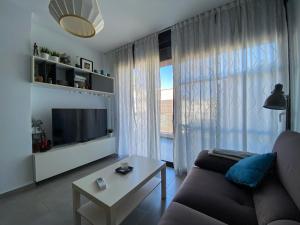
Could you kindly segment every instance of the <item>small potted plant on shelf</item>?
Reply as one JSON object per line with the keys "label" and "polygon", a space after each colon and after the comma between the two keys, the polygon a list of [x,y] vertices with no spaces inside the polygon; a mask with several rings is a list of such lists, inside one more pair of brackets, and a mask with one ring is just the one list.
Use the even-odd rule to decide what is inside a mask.
{"label": "small potted plant on shelf", "polygon": [[111,137],[113,136],[113,129],[107,129],[108,136]]}
{"label": "small potted plant on shelf", "polygon": [[50,50],[46,47],[41,47],[40,49],[40,53],[41,57],[47,60],[49,59]]}
{"label": "small potted plant on shelf", "polygon": [[50,149],[51,147],[51,141],[46,138],[46,134],[43,128],[42,129],[43,122],[40,120],[38,120],[32,119],[32,145],[33,153],[38,152],[44,152]]}
{"label": "small potted plant on shelf", "polygon": [[50,53],[50,58],[49,59],[56,62],[59,62],[60,53],[56,52],[57,51],[53,51],[51,52]]}

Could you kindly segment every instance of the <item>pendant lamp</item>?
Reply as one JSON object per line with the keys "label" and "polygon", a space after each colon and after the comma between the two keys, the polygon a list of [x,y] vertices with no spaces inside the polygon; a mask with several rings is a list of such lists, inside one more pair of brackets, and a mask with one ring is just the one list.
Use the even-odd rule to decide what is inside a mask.
{"label": "pendant lamp", "polygon": [[103,29],[104,23],[100,9],[97,0],[50,0],[49,7],[49,11],[52,16],[63,29],[68,32],[76,36],[83,38],[89,38],[94,36]]}

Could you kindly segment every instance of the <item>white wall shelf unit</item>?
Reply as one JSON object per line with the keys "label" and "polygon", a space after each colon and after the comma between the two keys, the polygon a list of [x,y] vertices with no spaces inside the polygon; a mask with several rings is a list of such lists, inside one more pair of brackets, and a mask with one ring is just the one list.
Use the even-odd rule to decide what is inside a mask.
{"label": "white wall shelf unit", "polygon": [[45,59],[38,56],[32,56],[33,60],[33,61],[38,62],[46,62],[50,64],[56,64],[59,68],[66,69],[74,69],[76,73],[77,72],[81,72],[90,74],[90,73],[95,75],[105,77],[105,78],[114,80],[114,78],[113,77],[109,77],[102,75],[101,74],[88,71],[81,68],[80,68],[70,65],[58,62],[57,62],[50,60]]}
{"label": "white wall shelf unit", "polygon": [[35,183],[51,177],[73,169],[86,164],[116,153],[115,137],[103,137],[101,138],[82,143],[72,144],[74,145],[61,146],[55,147],[50,150],[46,152],[35,153],[33,155],[34,179]]}
{"label": "white wall shelf unit", "polygon": [[[114,78],[106,76],[93,72],[88,71],[77,67],[50,60],[45,59],[38,56],[32,56],[32,69],[31,78],[33,86],[43,87],[46,88],[59,89],[69,91],[73,91],[78,93],[108,96],[114,95]],[[81,88],[75,87],[75,77],[78,74],[86,78],[89,84],[89,88]],[[62,85],[57,83],[58,80],[63,80],[67,82],[67,85]],[[38,76],[43,76],[43,82],[38,81],[37,82],[35,78]],[[53,83],[47,82],[50,77]]]}

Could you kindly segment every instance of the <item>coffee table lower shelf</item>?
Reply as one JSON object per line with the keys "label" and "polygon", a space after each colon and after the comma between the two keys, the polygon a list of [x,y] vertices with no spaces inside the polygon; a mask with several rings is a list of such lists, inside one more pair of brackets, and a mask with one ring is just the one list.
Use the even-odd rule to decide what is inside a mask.
{"label": "coffee table lower shelf", "polygon": [[[138,206],[156,187],[161,183],[161,179],[157,178],[158,177],[153,177],[152,179],[148,181],[145,185],[122,201],[122,202],[116,211],[116,220],[117,224],[119,224]],[[101,207],[90,201],[82,206],[76,211],[89,222],[94,225],[101,224],[106,224],[106,218],[104,210]]]}

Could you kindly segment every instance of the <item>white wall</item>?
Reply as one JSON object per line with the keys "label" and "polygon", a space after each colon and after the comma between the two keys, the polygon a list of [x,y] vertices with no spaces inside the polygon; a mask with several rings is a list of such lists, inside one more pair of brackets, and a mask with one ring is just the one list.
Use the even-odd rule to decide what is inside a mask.
{"label": "white wall", "polygon": [[1,79],[0,86],[0,193],[8,191],[32,182],[31,132],[30,87],[29,79],[30,69],[30,39],[31,13],[19,8],[8,1],[1,0],[0,7],[0,52],[1,56],[0,65],[0,75]]}
{"label": "white wall", "polygon": [[300,13],[299,15],[300,9],[300,0],[289,0],[288,4],[289,20],[290,47],[291,51],[291,81],[292,113],[292,129],[296,131],[300,132],[300,65],[299,67],[300,59]]}
{"label": "white wall", "polygon": [[[80,42],[78,37],[73,36],[65,32],[62,34],[56,30],[51,27],[47,25],[43,18],[40,18],[35,14],[33,12],[32,17],[31,35],[32,45],[35,41],[40,47],[45,46],[52,50],[58,51],[62,53],[64,52],[71,56],[73,66],[76,62],[76,56],[77,56],[91,60],[94,62],[94,69],[101,70],[99,69],[104,69],[104,55],[100,52],[87,47],[83,43],[90,40],[86,39],[80,39]],[[54,20],[53,19],[54,26],[59,27]]]}
{"label": "white wall", "polygon": [[70,37],[70,35],[63,35],[48,27],[43,25],[42,21],[30,12],[23,8],[16,6],[10,0],[1,0],[0,5],[0,52],[1,56],[0,65],[1,80],[0,85],[0,194],[4,193],[29,184],[33,182],[31,127],[31,120],[32,116],[36,119],[42,119],[45,123],[45,128],[51,139],[51,109],[60,107],[69,108],[103,108],[109,105],[108,98],[85,94],[82,94],[61,90],[43,88],[31,86],[30,79],[31,70],[30,72],[32,49],[33,42],[37,42],[40,46],[46,46],[54,50],[66,53],[73,56],[72,63],[76,62],[76,55],[94,61],[94,68],[99,70],[104,68],[103,54],[85,46],[75,38]]}

